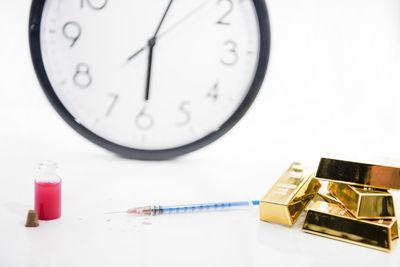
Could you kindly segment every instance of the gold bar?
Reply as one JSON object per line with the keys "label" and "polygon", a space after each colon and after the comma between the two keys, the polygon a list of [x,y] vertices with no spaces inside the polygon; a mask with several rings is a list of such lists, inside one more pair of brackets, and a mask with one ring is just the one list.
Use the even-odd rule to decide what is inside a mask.
{"label": "gold bar", "polygon": [[319,201],[337,204],[339,205],[343,205],[329,192],[328,187],[329,182],[323,181],[321,180],[320,182],[321,186],[319,190],[312,200],[306,208],[305,210],[307,211],[313,204],[314,203]]}
{"label": "gold bar", "polygon": [[351,184],[353,185],[368,186],[376,188],[389,189],[400,189],[400,168],[352,162],[332,159],[325,158],[321,158],[316,175],[317,178],[322,179]]}
{"label": "gold bar", "polygon": [[390,251],[392,246],[392,240],[398,238],[398,227],[396,218],[392,218],[387,220],[359,220],[355,218],[340,205],[324,202],[316,202],[311,206],[306,215],[305,221],[303,225],[303,231],[306,232],[330,238],[355,244],[384,251]]}
{"label": "gold bar", "polygon": [[296,220],[318,191],[320,187],[320,184],[318,180],[314,179],[314,174],[311,170],[306,168],[300,163],[293,163],[272,187],[264,197],[260,201],[260,220],[288,225],[289,226],[293,225]]}
{"label": "gold bar", "polygon": [[321,181],[320,180],[321,186],[317,194],[317,196],[319,196],[326,202],[333,203],[337,204],[340,203],[330,192],[328,186],[329,188],[329,182]]}
{"label": "gold bar", "polygon": [[338,199],[351,214],[358,219],[388,219],[395,216],[395,213],[393,197],[388,191],[381,189],[365,189],[361,187],[340,183],[330,182],[328,188],[329,192]]}

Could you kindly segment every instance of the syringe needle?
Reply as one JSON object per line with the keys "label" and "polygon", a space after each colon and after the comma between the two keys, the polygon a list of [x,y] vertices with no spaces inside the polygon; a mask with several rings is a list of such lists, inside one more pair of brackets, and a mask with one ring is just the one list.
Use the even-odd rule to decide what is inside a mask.
{"label": "syringe needle", "polygon": [[104,214],[110,214],[123,213],[127,213],[127,211],[113,211],[111,212],[104,212]]}
{"label": "syringe needle", "polygon": [[123,211],[116,211],[104,212],[104,214],[116,214],[121,213],[136,214],[151,215],[153,214],[153,210],[152,206],[147,206],[143,207],[139,207],[133,208]]}

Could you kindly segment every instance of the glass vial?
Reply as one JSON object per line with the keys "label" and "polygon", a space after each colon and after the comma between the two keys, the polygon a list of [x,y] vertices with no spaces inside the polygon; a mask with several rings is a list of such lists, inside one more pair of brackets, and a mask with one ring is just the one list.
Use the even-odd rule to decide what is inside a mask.
{"label": "glass vial", "polygon": [[46,161],[39,164],[39,173],[35,179],[35,208],[38,212],[38,216],[39,220],[53,220],[59,218],[61,215],[61,178],[55,173],[58,167],[55,162]]}

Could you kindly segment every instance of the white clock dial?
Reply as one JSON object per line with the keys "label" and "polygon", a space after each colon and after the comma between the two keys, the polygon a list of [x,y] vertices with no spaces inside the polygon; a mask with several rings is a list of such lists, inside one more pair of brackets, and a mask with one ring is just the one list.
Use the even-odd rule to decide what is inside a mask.
{"label": "white clock dial", "polygon": [[252,0],[134,0],[130,1],[106,0],[46,0],[43,10],[40,31],[40,45],[44,67],[53,90],[63,105],[78,123],[97,135],[115,144],[140,150],[163,150],[187,145],[216,131],[234,114],[248,93],[253,82],[259,61],[260,47],[260,29],[256,10]]}

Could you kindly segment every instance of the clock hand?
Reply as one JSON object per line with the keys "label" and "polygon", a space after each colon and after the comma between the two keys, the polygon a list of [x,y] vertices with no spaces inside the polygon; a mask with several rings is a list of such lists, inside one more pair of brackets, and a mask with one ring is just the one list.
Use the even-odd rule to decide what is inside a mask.
{"label": "clock hand", "polygon": [[[159,39],[165,35],[166,34],[173,30],[178,26],[191,17],[196,13],[202,9],[209,0],[207,0],[202,3],[202,4],[198,6],[189,13],[182,18],[177,22],[170,27],[165,30],[158,35],[157,39]],[[147,48],[150,46],[147,44],[138,50],[133,54],[127,58],[127,62],[131,61],[134,58],[142,52]],[[157,30],[156,33],[158,33]]]}
{"label": "clock hand", "polygon": [[207,0],[205,1],[194,9],[189,13],[183,17],[178,21],[174,24],[168,28],[157,37],[160,38],[166,34],[173,30],[178,26],[180,25],[199,11],[207,4],[209,0]]}
{"label": "clock hand", "polygon": [[148,44],[150,51],[149,49],[148,61],[147,78],[146,82],[145,95],[145,101],[148,101],[149,97],[150,89],[151,73],[152,65],[152,60],[153,50],[155,43],[155,39],[153,36],[153,38],[149,40]]}
{"label": "clock hand", "polygon": [[170,1],[166,9],[160,22],[159,23],[159,24],[153,36],[153,38],[157,38],[156,37],[163,23],[170,8],[170,7],[172,4],[174,0],[170,0]]}
{"label": "clock hand", "polygon": [[145,46],[143,47],[133,54],[127,58],[127,60],[128,62],[134,58],[146,49],[147,46]]}
{"label": "clock hand", "polygon": [[148,61],[147,76],[145,92],[145,101],[148,101],[149,99],[150,90],[151,74],[152,67],[153,51],[156,41],[157,35],[162,25],[171,6],[174,0],[170,0],[170,1],[163,15],[153,36],[148,42],[149,52]]}

